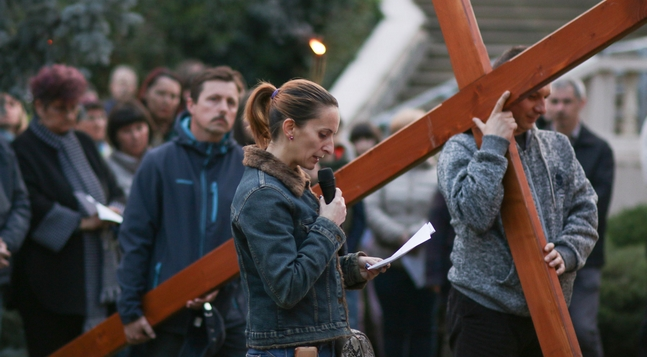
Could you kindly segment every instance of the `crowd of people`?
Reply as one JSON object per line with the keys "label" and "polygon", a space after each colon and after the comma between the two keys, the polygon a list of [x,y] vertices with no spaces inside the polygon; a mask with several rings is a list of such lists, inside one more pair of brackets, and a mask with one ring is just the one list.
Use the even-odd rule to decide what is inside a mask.
{"label": "crowd of people", "polygon": [[[580,112],[586,102],[585,88],[578,80],[557,80],[503,111],[508,94],[504,93],[487,121],[473,120],[483,137],[480,147],[471,132],[450,138],[440,155],[425,161],[349,208],[339,188],[329,204],[311,192],[319,167],[339,168],[381,142],[383,132],[368,122],[349,127],[349,145],[337,139],[341,123],[336,99],[317,83],[295,79],[278,86],[262,82],[249,91],[241,73],[227,66],[210,67],[190,60],[174,70],[153,68],[138,87],[138,75],[130,66],[116,66],[110,77],[109,98],[102,101],[78,69],[63,65],[44,66],[30,81],[31,109],[13,93],[1,93],[0,130],[0,303],[21,313],[30,356],[47,356],[117,311],[129,346],[122,356],[295,356],[295,347],[314,346],[322,357],[338,356],[334,341],[358,329],[367,332],[379,357],[440,357],[447,342],[456,356],[542,356],[500,218],[507,147],[512,142],[518,146],[547,239],[546,263],[558,273],[584,356],[603,356],[597,321],[605,225],[613,182],[614,162],[610,146],[581,123]],[[186,302],[185,309],[153,328],[142,310],[142,296],[233,236],[241,274],[218,290]],[[437,228],[430,241],[386,268],[369,270],[370,266],[391,255],[428,220]],[[400,113],[392,120],[386,134],[393,134],[425,113],[411,108]],[[121,225],[98,217],[97,203],[124,217]],[[511,59],[524,48],[514,48],[502,55],[495,67]]]}

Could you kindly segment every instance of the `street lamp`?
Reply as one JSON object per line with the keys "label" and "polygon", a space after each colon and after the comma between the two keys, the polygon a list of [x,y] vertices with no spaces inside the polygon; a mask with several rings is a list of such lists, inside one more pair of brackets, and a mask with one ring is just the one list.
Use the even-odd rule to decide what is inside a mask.
{"label": "street lamp", "polygon": [[312,50],[314,55],[313,58],[313,62],[311,68],[311,80],[319,84],[322,83],[326,65],[326,61],[325,57],[326,49],[325,45],[320,41],[312,37],[309,42],[310,47]]}

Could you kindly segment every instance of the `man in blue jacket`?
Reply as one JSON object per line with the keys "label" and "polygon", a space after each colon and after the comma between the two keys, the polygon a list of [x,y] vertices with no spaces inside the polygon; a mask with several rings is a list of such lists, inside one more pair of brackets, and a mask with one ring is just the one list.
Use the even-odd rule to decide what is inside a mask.
{"label": "man in blue jacket", "polygon": [[[194,77],[191,84],[191,96],[187,103],[187,113],[182,114],[174,126],[178,136],[171,141],[152,150],[145,156],[135,177],[119,235],[124,255],[117,274],[122,291],[118,306],[127,340],[132,346],[129,353],[133,356],[244,356],[246,351],[244,335],[246,304],[237,279],[221,289],[186,303],[185,309],[159,325],[154,332],[142,312],[141,299],[143,295],[232,237],[229,220],[231,202],[243,172],[243,151],[230,135],[244,87],[241,74],[225,66],[205,70]],[[202,309],[206,302],[213,304],[213,315],[207,319]]]}

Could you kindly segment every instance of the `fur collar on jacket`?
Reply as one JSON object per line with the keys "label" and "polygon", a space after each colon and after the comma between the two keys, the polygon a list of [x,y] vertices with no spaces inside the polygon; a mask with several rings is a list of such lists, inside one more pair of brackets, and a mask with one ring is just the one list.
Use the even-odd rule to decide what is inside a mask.
{"label": "fur collar on jacket", "polygon": [[257,169],[266,173],[278,179],[297,197],[301,197],[306,189],[309,188],[310,180],[308,175],[299,167],[294,171],[287,165],[281,161],[272,154],[266,151],[261,149],[255,145],[244,146],[244,156],[243,165]]}

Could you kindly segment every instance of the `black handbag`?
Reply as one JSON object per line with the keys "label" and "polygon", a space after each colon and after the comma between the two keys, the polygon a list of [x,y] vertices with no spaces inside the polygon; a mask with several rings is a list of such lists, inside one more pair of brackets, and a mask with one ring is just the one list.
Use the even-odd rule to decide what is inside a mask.
{"label": "black handbag", "polygon": [[342,337],[335,340],[335,348],[336,356],[341,357],[375,357],[375,353],[370,341],[364,333],[358,330],[351,329],[352,333],[351,335]]}

